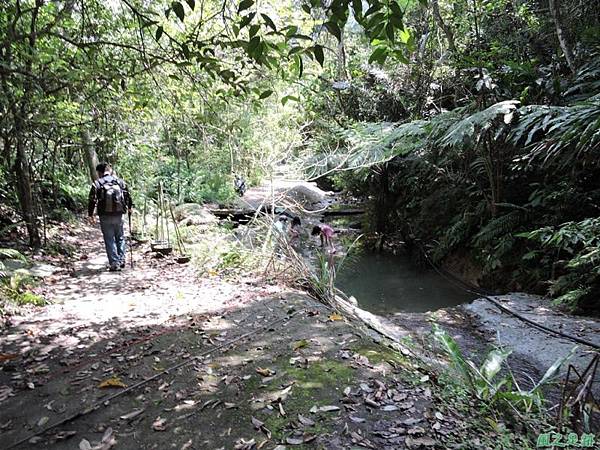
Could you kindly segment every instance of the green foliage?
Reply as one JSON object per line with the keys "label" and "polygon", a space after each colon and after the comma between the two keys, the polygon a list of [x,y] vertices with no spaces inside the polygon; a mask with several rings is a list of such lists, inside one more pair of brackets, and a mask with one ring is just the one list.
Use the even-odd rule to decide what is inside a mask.
{"label": "green foliage", "polygon": [[[600,264],[591,249],[581,274],[569,263],[564,249],[547,248],[539,241],[524,246],[516,235],[548,224],[556,226],[567,221],[579,221],[597,216],[600,197],[597,160],[600,138],[600,110],[597,96],[582,97],[588,86],[593,86],[594,64],[590,63],[582,68],[569,84],[564,83],[565,99],[573,99],[576,91],[581,97],[574,103],[560,106],[528,105],[520,107],[517,100],[504,100],[479,110],[474,104],[439,113],[433,117],[398,124],[385,122],[367,123],[349,121],[340,127],[330,127],[334,132],[315,138],[313,150],[321,157],[309,166],[310,175],[342,171],[335,179],[355,192],[367,192],[375,201],[374,210],[400,231],[403,240],[420,239],[429,244],[435,261],[440,262],[446,257],[456,253],[479,265],[481,283],[504,290],[525,288],[540,293],[546,292],[572,308],[598,310],[592,299],[600,289],[596,273]],[[377,229],[380,233],[394,230],[386,229]]]}
{"label": "green foliage", "polygon": [[568,222],[555,227],[546,226],[535,230],[518,234],[518,236],[532,240],[540,244],[540,249],[529,254],[530,258],[541,264],[551,264],[556,277],[551,280],[551,293],[557,297],[556,302],[572,309],[583,306],[595,300],[600,287],[600,218],[587,218],[578,222]]}
{"label": "green foliage", "polygon": [[27,261],[26,257],[18,251],[14,249],[4,248],[0,248],[0,279],[5,279],[8,275],[6,271],[6,266],[3,262],[4,259],[15,260],[25,262]]}
{"label": "green foliage", "polygon": [[514,411],[525,413],[544,413],[544,399],[542,389],[558,375],[560,367],[572,357],[577,347],[573,348],[568,354],[554,362],[546,371],[542,378],[538,381],[528,390],[522,389],[517,382],[506,362],[512,351],[500,348],[490,350],[479,368],[473,362],[465,357],[459,348],[455,340],[436,324],[433,324],[433,337],[448,357],[467,388],[477,399],[485,403],[488,407],[497,404],[509,412]]}
{"label": "green foliage", "polygon": [[[20,306],[25,305],[43,306],[47,304],[46,300],[41,296],[30,291],[38,282],[29,275],[25,275],[19,272],[16,272],[9,276],[5,273],[0,273],[0,315],[4,314],[5,309],[7,309],[8,304],[12,303]],[[24,260],[23,255],[18,256],[13,252],[6,252],[6,249],[2,249],[3,254],[10,255],[10,259],[15,259]]]}

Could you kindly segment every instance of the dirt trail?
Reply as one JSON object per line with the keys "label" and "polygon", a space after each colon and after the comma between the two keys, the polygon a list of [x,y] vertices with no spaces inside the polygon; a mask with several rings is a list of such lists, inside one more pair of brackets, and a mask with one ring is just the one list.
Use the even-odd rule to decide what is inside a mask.
{"label": "dirt trail", "polygon": [[[370,448],[384,449],[450,447],[478,437],[464,414],[437,394],[436,382],[415,363],[373,341],[358,328],[301,293],[247,279],[232,282],[217,278],[197,278],[192,265],[181,266],[136,249],[135,268],[116,273],[105,272],[105,258],[98,230],[84,226],[69,238],[78,247],[77,262],[46,279],[46,292],[53,304],[13,318],[12,326],[2,332],[0,344],[0,449],[26,438],[17,448],[46,449],[197,449]],[[106,403],[105,398],[152,376],[157,378]],[[89,413],[29,439],[32,434],[44,431],[46,427],[85,410]],[[164,371],[178,364],[178,370]]]}

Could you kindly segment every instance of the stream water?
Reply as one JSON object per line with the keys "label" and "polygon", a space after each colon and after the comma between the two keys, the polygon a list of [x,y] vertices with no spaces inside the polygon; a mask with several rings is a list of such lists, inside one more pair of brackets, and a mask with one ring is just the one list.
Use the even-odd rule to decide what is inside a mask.
{"label": "stream water", "polygon": [[446,307],[454,306],[474,300],[474,296],[463,291],[434,271],[417,268],[408,256],[365,252],[353,256],[347,259],[338,274],[335,285],[347,294],[355,297],[362,308],[371,312],[383,315],[398,312],[421,312],[432,311]]}

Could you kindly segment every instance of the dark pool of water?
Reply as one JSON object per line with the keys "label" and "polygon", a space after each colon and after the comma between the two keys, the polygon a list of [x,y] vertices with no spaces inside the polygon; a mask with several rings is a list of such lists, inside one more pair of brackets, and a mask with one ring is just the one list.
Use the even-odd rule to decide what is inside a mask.
{"label": "dark pool of water", "polygon": [[353,295],[363,309],[379,314],[388,314],[396,312],[421,312],[432,311],[446,307],[454,306],[472,301],[475,297],[459,288],[433,270],[424,270],[416,267],[414,263],[406,256],[398,256],[387,254],[364,253],[347,258],[337,276],[336,285],[348,295]]}

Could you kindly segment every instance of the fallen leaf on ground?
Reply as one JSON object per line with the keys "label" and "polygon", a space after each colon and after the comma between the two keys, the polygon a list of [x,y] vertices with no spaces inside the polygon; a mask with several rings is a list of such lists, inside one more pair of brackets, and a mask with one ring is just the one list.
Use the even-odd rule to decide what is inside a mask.
{"label": "fallen leaf on ground", "polygon": [[166,429],[166,419],[162,419],[160,416],[156,418],[152,425],[152,429],[156,431],[165,431]]}
{"label": "fallen leaf on ground", "polygon": [[39,427],[43,427],[49,420],[49,417],[47,416],[43,416],[42,419],[41,417],[37,423],[38,428]]}
{"label": "fallen leaf on ground", "polygon": [[331,321],[339,321],[343,320],[343,316],[335,312],[334,312],[327,318]]}
{"label": "fallen leaf on ground", "polygon": [[127,414],[121,416],[119,417],[123,420],[130,420],[136,417],[142,413],[143,413],[144,409],[136,409]]}
{"label": "fallen leaf on ground", "polygon": [[315,405],[308,411],[312,413],[322,412],[326,412],[339,411],[340,409],[339,407],[331,405],[328,405],[319,407]]}
{"label": "fallen leaf on ground", "polygon": [[423,437],[414,439],[414,438],[407,437],[405,440],[405,445],[409,448],[431,447],[435,446],[437,442],[433,439],[429,437]]}
{"label": "fallen leaf on ground", "polygon": [[98,386],[100,388],[107,388],[116,387],[123,388],[127,387],[120,379],[119,377],[111,377],[101,382]]}
{"label": "fallen leaf on ground", "polygon": [[298,414],[298,419],[301,424],[305,426],[311,426],[315,425],[315,422],[310,419]]}
{"label": "fallen leaf on ground", "polygon": [[241,438],[236,441],[234,448],[236,450],[250,450],[255,447],[256,443],[254,439],[247,441],[245,439]]}
{"label": "fallen leaf on ground", "polygon": [[259,367],[255,369],[257,373],[264,377],[268,377],[274,375],[275,373],[275,372],[268,368],[263,368]]}
{"label": "fallen leaf on ground", "polygon": [[67,439],[77,434],[77,432],[73,430],[62,430],[64,431],[60,431],[52,436],[52,439],[58,441]]}
{"label": "fallen leaf on ground", "polygon": [[252,416],[251,419],[251,421],[253,425],[257,430],[261,428],[264,424],[263,422],[259,420]]}
{"label": "fallen leaf on ground", "polygon": [[361,423],[366,422],[366,419],[359,417],[353,416],[349,416],[350,420],[353,422],[357,423]]}
{"label": "fallen leaf on ground", "polygon": [[293,348],[294,351],[296,351],[302,348],[303,348],[307,347],[309,343],[308,342],[305,338],[294,343]]}
{"label": "fallen leaf on ground", "polygon": [[419,426],[417,426],[408,430],[407,433],[411,435],[418,434],[423,434],[425,433],[425,429]]}
{"label": "fallen leaf on ground", "polygon": [[336,406],[330,405],[325,406],[319,407],[319,411],[322,412],[327,412],[336,411],[340,410],[340,408]]}

